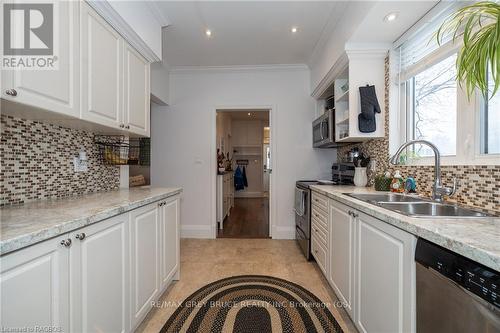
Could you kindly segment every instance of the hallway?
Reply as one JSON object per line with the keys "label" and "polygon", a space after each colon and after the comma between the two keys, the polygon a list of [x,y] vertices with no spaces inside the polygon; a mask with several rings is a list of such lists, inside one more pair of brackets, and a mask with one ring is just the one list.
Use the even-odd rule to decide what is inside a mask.
{"label": "hallway", "polygon": [[231,210],[230,215],[225,219],[223,229],[218,229],[218,233],[217,238],[269,238],[269,198],[235,198],[235,205]]}

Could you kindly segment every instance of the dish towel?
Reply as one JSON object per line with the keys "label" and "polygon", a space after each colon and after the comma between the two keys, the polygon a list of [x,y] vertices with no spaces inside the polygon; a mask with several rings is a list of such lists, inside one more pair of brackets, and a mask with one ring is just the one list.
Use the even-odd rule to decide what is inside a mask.
{"label": "dish towel", "polygon": [[381,113],[381,111],[376,94],[375,87],[374,85],[368,85],[363,87],[359,87],[361,103],[361,112],[358,116],[358,123],[359,131],[363,133],[370,133],[376,131],[376,126],[375,113]]}
{"label": "dish towel", "polygon": [[243,166],[243,170],[242,174],[244,187],[248,187],[248,182],[246,174],[246,168],[247,167]]}
{"label": "dish towel", "polygon": [[244,190],[244,187],[243,174],[239,166],[238,166],[235,171],[234,176],[234,186],[236,191],[243,190]]}

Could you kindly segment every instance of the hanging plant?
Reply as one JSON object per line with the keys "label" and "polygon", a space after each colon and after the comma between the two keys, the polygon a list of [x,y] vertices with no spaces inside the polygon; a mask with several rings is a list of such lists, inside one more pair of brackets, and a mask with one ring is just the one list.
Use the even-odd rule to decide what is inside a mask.
{"label": "hanging plant", "polygon": [[[463,45],[459,52],[456,63],[457,69],[457,78],[460,84],[464,83],[466,88],[467,96],[471,97],[478,88],[485,97],[494,95],[500,87],[500,4],[492,1],[482,1],[471,5],[463,7],[447,18],[436,33],[437,39],[439,46],[444,41],[447,36],[453,35],[453,42],[462,38],[463,40]],[[489,91],[489,82],[488,68],[494,83],[493,89]]]}

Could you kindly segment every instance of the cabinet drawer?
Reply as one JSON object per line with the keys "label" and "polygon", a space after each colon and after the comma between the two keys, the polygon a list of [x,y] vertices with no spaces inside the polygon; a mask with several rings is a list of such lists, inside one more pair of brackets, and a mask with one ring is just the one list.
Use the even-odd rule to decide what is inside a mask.
{"label": "cabinet drawer", "polygon": [[312,223],[312,229],[311,227],[312,236],[317,238],[322,244],[325,248],[328,248],[327,243],[328,245],[327,239],[328,241],[328,234],[327,232],[320,224],[313,220]]}
{"label": "cabinet drawer", "polygon": [[313,208],[311,214],[311,219],[316,221],[326,230],[328,230],[328,226],[327,228],[328,222],[328,214],[322,212],[314,207]]}
{"label": "cabinet drawer", "polygon": [[315,207],[322,209],[325,213],[328,211],[328,198],[325,196],[321,194],[319,194],[313,191],[312,194],[312,206]]}
{"label": "cabinet drawer", "polygon": [[320,242],[316,237],[312,236],[311,249],[313,255],[318,265],[323,272],[325,274],[326,274],[327,254],[326,250],[323,247]]}

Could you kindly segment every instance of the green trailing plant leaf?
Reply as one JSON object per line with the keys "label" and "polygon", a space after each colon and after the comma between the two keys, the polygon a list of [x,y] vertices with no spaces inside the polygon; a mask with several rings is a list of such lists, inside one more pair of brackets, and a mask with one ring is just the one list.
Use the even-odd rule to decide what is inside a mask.
{"label": "green trailing plant leaf", "polygon": [[[457,78],[460,84],[464,84],[469,99],[478,88],[485,97],[489,96],[490,98],[497,93],[500,87],[500,4],[492,1],[481,1],[462,8],[458,10],[447,18],[435,34],[439,45],[449,36],[452,36],[452,41],[455,42],[462,38],[463,44],[460,50],[457,59]],[[488,68],[494,83],[493,89],[489,89],[488,78],[489,80]]]}

